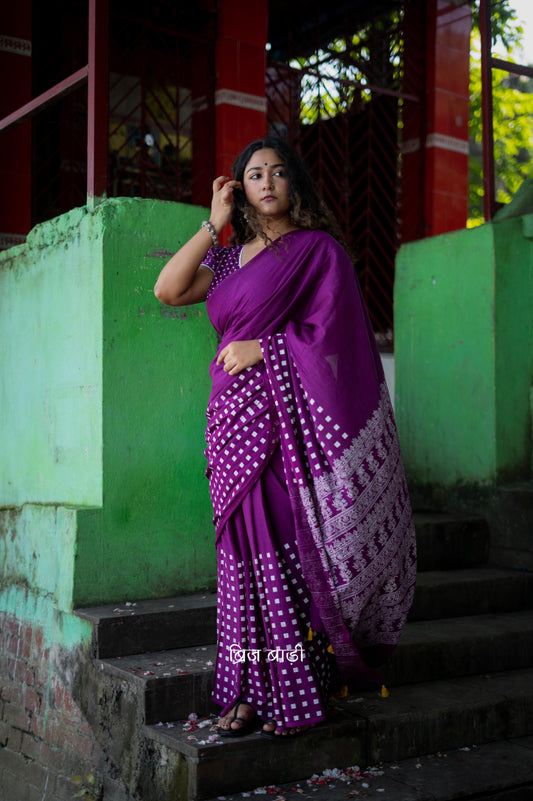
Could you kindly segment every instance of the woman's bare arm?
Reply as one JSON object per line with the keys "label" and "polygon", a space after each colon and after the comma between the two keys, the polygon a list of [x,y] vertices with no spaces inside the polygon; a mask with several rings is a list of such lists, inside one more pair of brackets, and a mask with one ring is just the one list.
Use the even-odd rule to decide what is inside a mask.
{"label": "woman's bare arm", "polygon": [[[163,303],[174,306],[194,304],[205,300],[213,275],[210,269],[201,264],[213,242],[211,236],[203,226],[164,266],[154,288],[155,295]],[[233,204],[232,192],[235,187],[240,187],[240,183],[221,176],[214,181],[210,220],[219,235],[230,219]]]}

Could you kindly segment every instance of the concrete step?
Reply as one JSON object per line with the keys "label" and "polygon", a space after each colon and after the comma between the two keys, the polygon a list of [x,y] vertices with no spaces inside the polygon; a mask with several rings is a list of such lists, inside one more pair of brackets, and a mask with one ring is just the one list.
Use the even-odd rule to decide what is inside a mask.
{"label": "concrete step", "polygon": [[495,671],[504,671],[533,665],[533,609],[501,614],[475,615],[456,618],[412,622],[406,625],[399,644],[390,662],[385,666],[384,675],[387,686],[428,681]]}
{"label": "concrete step", "polygon": [[[374,692],[364,692],[332,703],[328,720],[299,737],[281,740],[266,738],[257,733],[234,739],[222,738],[210,729],[212,721],[181,722],[146,727],[147,757],[155,763],[164,761],[166,781],[174,788],[175,795],[165,795],[160,787],[157,795],[146,786],[142,797],[146,800],[188,798],[192,801],[220,797],[266,785],[304,780],[313,774],[344,765],[366,766],[384,762],[395,762],[415,756],[512,738],[527,737],[533,734],[533,669],[473,676],[396,688],[387,699]],[[205,723],[205,728],[192,728],[198,723]]]}
{"label": "concrete step", "polygon": [[[214,592],[80,609],[78,615],[92,622],[94,667],[86,688],[88,710],[95,711],[91,721],[117,771],[144,801],[198,801],[286,781],[295,781],[336,766],[403,760],[419,754],[533,734],[533,574],[487,567],[488,529],[485,520],[436,514],[416,515],[420,573],[411,615],[393,659],[383,673],[392,696],[383,699],[377,691],[354,692],[345,699],[332,702],[327,722],[297,739],[268,739],[256,734],[227,741],[210,729],[217,715],[211,701],[216,646],[216,598]],[[192,715],[207,725],[199,727],[187,719]],[[102,700],[96,708],[88,702],[97,695]],[[508,796],[500,801],[519,801]]]}
{"label": "concrete step", "polygon": [[[491,672],[524,668],[533,665],[533,609],[518,612],[470,616],[408,623],[393,658],[383,670],[384,680],[388,688],[409,684]],[[152,724],[186,717],[191,713],[206,715],[216,710],[211,701],[216,649],[214,645],[210,645],[101,660],[98,664],[99,672],[117,685],[127,682],[143,708],[146,722]]]}
{"label": "concrete step", "polygon": [[[471,745],[460,748],[362,768],[358,765],[342,766],[320,773],[315,772],[304,780],[286,784],[268,785],[268,793],[278,798],[308,801],[344,801],[348,798],[359,797],[396,801],[490,801],[531,801],[533,797],[533,736],[479,745]],[[242,793],[225,795],[225,801],[242,801]],[[267,790],[265,786],[253,788],[251,795],[264,795]]]}
{"label": "concrete step", "polygon": [[414,516],[417,536],[418,556],[418,571],[437,570],[449,570],[469,568],[486,564],[489,556],[490,538],[489,526],[486,520],[478,517],[429,512],[417,512]]}
{"label": "concrete step", "polygon": [[533,608],[533,573],[509,569],[500,569],[492,567],[482,567],[459,570],[419,572],[413,605],[410,613],[409,620],[433,619],[496,612],[510,612],[516,610]]}
{"label": "concrete step", "polygon": [[[216,639],[216,593],[206,592],[190,595],[140,601],[133,599],[119,603],[77,609],[76,614],[92,622],[94,631],[93,650],[95,658],[116,657],[183,646],[208,644]],[[416,513],[415,518],[418,547],[419,571],[443,571],[470,568],[484,564],[487,559],[489,544],[487,521],[479,518],[435,513]]]}
{"label": "concrete step", "polygon": [[206,592],[165,598],[81,608],[76,610],[77,615],[93,624],[93,654],[95,658],[119,657],[180,647],[199,646],[216,641],[216,594]]}
{"label": "concrete step", "polygon": [[533,481],[529,481],[501,487],[491,513],[491,557],[499,564],[511,567],[533,570]]}
{"label": "concrete step", "polygon": [[204,716],[216,710],[211,701],[216,653],[216,645],[212,644],[208,646],[202,646],[140,654],[131,656],[117,657],[95,661],[99,674],[107,679],[111,685],[122,686],[127,683],[130,695],[136,696],[136,701],[144,711],[144,720],[150,724],[187,717],[193,711]]}
{"label": "concrete step", "polygon": [[[93,653],[95,658],[120,657],[146,652],[164,651],[181,647],[205,645],[216,641],[216,594],[208,593],[143,601],[135,603],[78,609],[77,614],[93,623]],[[495,612],[508,612],[521,609],[533,608],[533,573],[509,569],[482,567],[458,570],[422,572],[418,574],[414,601],[409,621]]]}

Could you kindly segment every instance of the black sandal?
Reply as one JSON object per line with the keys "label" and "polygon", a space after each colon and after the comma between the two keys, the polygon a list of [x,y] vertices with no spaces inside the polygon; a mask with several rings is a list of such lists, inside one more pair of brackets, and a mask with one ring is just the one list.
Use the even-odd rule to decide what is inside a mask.
{"label": "black sandal", "polygon": [[[239,707],[244,703],[245,706],[252,708],[250,705],[243,702],[238,702],[235,707],[232,720],[228,729],[220,729],[219,733],[221,737],[239,737],[244,736],[254,731],[256,727],[256,713],[251,719],[246,720],[238,715]],[[239,721],[242,725],[238,728],[231,728],[231,724],[235,721]]]}

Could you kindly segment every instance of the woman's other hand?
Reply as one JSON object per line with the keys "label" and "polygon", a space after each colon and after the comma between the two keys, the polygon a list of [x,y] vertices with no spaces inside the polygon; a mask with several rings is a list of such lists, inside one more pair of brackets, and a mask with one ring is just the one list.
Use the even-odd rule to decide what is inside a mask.
{"label": "woman's other hand", "polygon": [[217,359],[217,365],[223,364],[223,368],[229,375],[235,375],[239,373],[243,370],[256,364],[263,360],[263,356],[259,340],[234,341],[230,343],[221,350]]}

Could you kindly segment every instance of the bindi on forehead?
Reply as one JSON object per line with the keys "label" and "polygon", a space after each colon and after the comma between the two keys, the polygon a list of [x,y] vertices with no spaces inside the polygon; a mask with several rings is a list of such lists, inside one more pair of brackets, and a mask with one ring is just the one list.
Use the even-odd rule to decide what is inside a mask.
{"label": "bindi on forehead", "polygon": [[[285,167],[283,162],[275,163],[273,164],[268,162],[264,162],[264,166],[266,167],[270,167],[272,169],[276,169],[281,167]],[[258,170],[260,170],[260,165],[256,165],[258,166],[254,166],[248,167],[246,169],[246,173],[249,173]]]}

